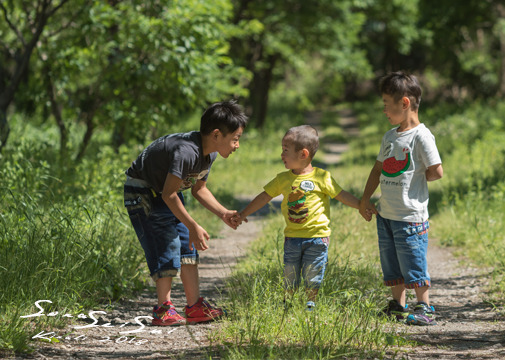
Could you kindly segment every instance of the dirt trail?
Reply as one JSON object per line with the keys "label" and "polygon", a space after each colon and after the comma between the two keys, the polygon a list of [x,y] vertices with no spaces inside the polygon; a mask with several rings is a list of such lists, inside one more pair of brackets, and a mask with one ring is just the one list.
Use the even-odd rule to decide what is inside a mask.
{"label": "dirt trail", "polygon": [[[410,339],[419,342],[417,346],[390,351],[387,358],[404,359],[505,359],[505,327],[499,314],[484,300],[487,283],[487,272],[473,268],[455,258],[448,249],[439,247],[432,240],[428,259],[433,285],[431,292],[431,300],[437,311],[439,325],[430,327],[418,327],[402,325],[395,325],[396,330]],[[219,326],[219,322],[172,328],[146,327],[147,319],[138,319],[140,323],[135,323],[135,318],[151,314],[155,291],[149,289],[136,298],[117,305],[114,310],[88,309],[84,312],[87,316],[93,311],[105,311],[94,315],[99,320],[96,324],[80,322],[76,325],[90,327],[77,329],[70,325],[54,334],[41,334],[40,337],[60,337],[56,343],[38,342],[34,354],[17,358],[67,359],[205,359],[209,346],[208,335]],[[200,269],[202,295],[220,302],[224,281],[234,265],[244,253],[250,241],[256,238],[261,231],[262,217],[250,217],[250,222],[235,231],[225,227],[219,237],[211,240],[210,249],[202,253]],[[324,161],[328,164],[336,163],[347,149],[346,144],[331,144],[323,143]],[[359,134],[356,121],[350,112],[344,112],[340,114],[341,124],[351,137]],[[176,281],[173,291],[173,300],[178,310],[182,310],[184,301],[182,285]],[[318,113],[312,113],[307,122],[317,127]],[[324,129],[318,129],[323,137]]]}
{"label": "dirt trail", "polygon": [[[490,303],[486,302],[486,290],[488,286],[489,270],[477,269],[469,265],[466,261],[455,258],[449,249],[438,246],[436,241],[432,241],[428,253],[428,264],[433,286],[430,291],[430,301],[436,308],[437,326],[422,327],[401,325],[397,327],[397,331],[405,331],[408,339],[417,341],[419,345],[405,353],[400,358],[421,360],[428,359],[505,359],[505,327],[503,314],[496,311]],[[415,304],[415,300],[411,299],[410,303]]]}

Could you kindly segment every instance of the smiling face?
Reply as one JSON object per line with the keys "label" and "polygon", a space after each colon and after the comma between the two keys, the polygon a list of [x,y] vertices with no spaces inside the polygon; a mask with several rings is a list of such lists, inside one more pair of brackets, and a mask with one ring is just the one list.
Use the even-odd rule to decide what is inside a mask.
{"label": "smiling face", "polygon": [[295,146],[289,139],[284,138],[282,141],[282,149],[281,158],[287,170],[288,169],[295,169],[299,168],[303,166],[303,162],[301,154],[304,150],[296,151]]}
{"label": "smiling face", "polygon": [[393,97],[383,93],[382,97],[384,105],[383,111],[391,125],[395,126],[401,124],[405,120],[404,101],[405,98],[400,99],[399,101],[395,101]]}
{"label": "smiling face", "polygon": [[217,151],[223,158],[227,158],[235,151],[239,148],[239,140],[243,132],[243,128],[239,127],[235,132],[229,133],[225,136],[218,130],[217,137]]}

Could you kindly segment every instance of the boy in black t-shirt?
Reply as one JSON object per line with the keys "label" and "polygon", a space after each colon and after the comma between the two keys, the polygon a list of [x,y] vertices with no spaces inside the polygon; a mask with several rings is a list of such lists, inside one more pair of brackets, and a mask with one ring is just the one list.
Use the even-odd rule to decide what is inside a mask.
{"label": "boy in black t-shirt", "polygon": [[[167,135],[156,140],[143,151],[126,172],[127,178],[124,188],[125,204],[131,220],[144,251],[151,276],[156,284],[158,305],[154,307],[152,324],[166,326],[200,322],[212,320],[223,315],[222,309],[213,307],[200,296],[198,270],[199,256],[197,250],[207,250],[209,235],[189,214],[185,208],[182,190],[191,188],[192,195],[205,207],[222,219],[226,224],[235,229],[231,219],[237,212],[227,209],[221,205],[206,186],[207,176],[218,152],[224,159],[239,148],[239,140],[247,124],[247,119],[241,107],[233,101],[213,103],[203,114],[201,120],[200,131]],[[185,310],[186,319],[177,313],[171,299],[172,278],[177,275],[179,268],[187,302]]]}

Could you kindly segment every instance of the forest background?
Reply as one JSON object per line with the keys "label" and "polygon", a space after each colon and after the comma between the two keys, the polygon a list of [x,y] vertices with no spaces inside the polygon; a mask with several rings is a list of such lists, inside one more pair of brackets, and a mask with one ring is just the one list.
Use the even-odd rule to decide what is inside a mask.
{"label": "forest background", "polygon": [[[326,140],[349,141],[350,150],[337,169],[339,180],[359,197],[384,132],[388,129],[377,89],[377,78],[392,70],[405,70],[418,75],[424,89],[420,118],[433,130],[444,162],[445,178],[432,186],[430,207],[434,233],[444,245],[458,249],[480,266],[494,266],[493,301],[503,304],[505,243],[503,218],[505,185],[505,119],[505,7],[501,0],[473,0],[456,5],[450,0],[341,0],[302,1],[198,0],[171,1],[7,0],[0,2],[0,232],[0,349],[25,352],[34,333],[58,325],[58,320],[46,318],[26,324],[19,316],[33,310],[36,299],[52,299],[55,308],[73,312],[126,297],[146,285],[143,257],[122,206],[124,171],[140,151],[155,138],[167,133],[197,129],[202,110],[212,102],[234,98],[244,105],[251,120],[239,152],[227,161],[217,161],[209,186],[226,206],[236,207],[236,195],[255,195],[267,179],[280,170],[276,154],[282,133],[289,127],[304,122],[308,113],[320,116]],[[361,132],[359,139],[348,139],[338,124],[338,111],[351,109],[359,120]],[[219,224],[190,201],[189,207],[211,232],[217,233]],[[370,284],[343,288],[339,295],[346,299],[378,284],[378,278],[368,277]],[[381,335],[362,348],[375,350],[390,343],[386,335]],[[376,266],[376,259],[361,256],[364,248],[357,247],[355,256],[363,261],[362,267]],[[359,260],[351,266],[359,275]],[[354,235],[369,239],[371,234]],[[344,272],[348,279],[359,280]]]}

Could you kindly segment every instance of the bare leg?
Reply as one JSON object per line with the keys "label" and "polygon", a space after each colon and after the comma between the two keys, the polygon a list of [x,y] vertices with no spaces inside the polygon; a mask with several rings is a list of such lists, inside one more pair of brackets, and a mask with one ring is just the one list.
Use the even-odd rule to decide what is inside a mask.
{"label": "bare leg", "polygon": [[198,269],[197,265],[191,265],[187,264],[181,266],[181,271],[180,275],[183,285],[185,293],[188,306],[192,306],[197,303],[200,296],[199,289],[199,276]]}
{"label": "bare leg", "polygon": [[429,300],[429,288],[428,286],[425,286],[421,287],[415,288],[415,291],[418,303],[419,302],[423,302],[427,304],[428,306],[430,305]]}
{"label": "bare leg", "polygon": [[397,301],[401,306],[405,307],[406,303],[406,289],[404,284],[398,284],[400,285],[392,286],[392,288],[391,286],[393,299],[397,300]]}
{"label": "bare leg", "polygon": [[156,280],[156,288],[158,300],[158,306],[162,305],[165,301],[170,301],[171,297],[172,277],[164,277]]}

